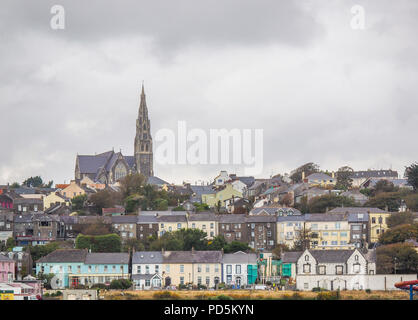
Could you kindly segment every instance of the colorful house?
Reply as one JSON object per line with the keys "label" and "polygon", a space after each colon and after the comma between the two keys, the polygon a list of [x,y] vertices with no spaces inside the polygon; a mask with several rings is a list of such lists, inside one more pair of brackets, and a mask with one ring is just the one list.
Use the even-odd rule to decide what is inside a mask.
{"label": "colorful house", "polygon": [[116,279],[129,279],[129,253],[90,253],[85,249],[58,249],[36,261],[36,273],[49,274],[53,273],[56,277],[56,284],[58,288],[73,288],[79,285],[91,286],[98,283],[107,284]]}
{"label": "colorful house", "polygon": [[228,254],[224,254],[222,258],[222,282],[228,285],[230,285],[236,288],[240,288],[244,286],[254,284],[257,277],[257,258],[256,254],[250,253],[246,253],[239,251],[234,253]]}
{"label": "colorful house", "polygon": [[54,205],[59,204],[66,205],[64,206],[69,206],[70,204],[70,199],[62,195],[58,192],[51,192],[51,193],[43,197],[43,202],[44,210],[48,209],[49,208]]}
{"label": "colorful house", "polygon": [[15,261],[6,256],[0,254],[0,283],[8,283],[12,282],[15,278]]}
{"label": "colorful house", "polygon": [[226,184],[217,191],[214,193],[202,194],[202,202],[207,204],[210,207],[215,207],[219,202],[221,203],[221,207],[225,207],[225,200],[229,199],[233,197],[243,197],[243,194],[237,190],[232,186],[233,185],[229,183],[227,184]]}

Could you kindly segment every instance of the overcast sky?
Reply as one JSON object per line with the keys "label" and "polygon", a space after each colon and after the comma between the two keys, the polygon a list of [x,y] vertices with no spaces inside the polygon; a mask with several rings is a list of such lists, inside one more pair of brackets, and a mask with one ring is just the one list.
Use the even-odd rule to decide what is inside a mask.
{"label": "overcast sky", "polygon": [[[287,172],[306,162],[313,161],[323,169],[335,170],[346,164],[357,170],[393,168],[403,175],[405,166],[418,160],[417,138],[418,134],[418,41],[418,0],[357,0],[310,1],[244,0],[166,0],[139,1],[69,0],[37,1],[1,0],[0,8],[0,108],[2,143],[0,155],[0,184],[19,182],[30,176],[40,175],[46,180],[62,183],[73,179],[76,154],[95,154],[113,149],[132,156],[141,82],[144,80],[152,132],[165,128],[177,130],[177,120],[185,120],[189,128],[264,129],[264,170],[260,177]],[[163,166],[154,162],[154,174],[170,182],[210,180],[223,168],[243,174],[243,167],[171,165]],[[65,7],[65,30],[54,30],[50,27],[51,7],[57,3]],[[353,15],[350,10],[357,3],[365,8],[365,30],[353,30],[350,25]]]}

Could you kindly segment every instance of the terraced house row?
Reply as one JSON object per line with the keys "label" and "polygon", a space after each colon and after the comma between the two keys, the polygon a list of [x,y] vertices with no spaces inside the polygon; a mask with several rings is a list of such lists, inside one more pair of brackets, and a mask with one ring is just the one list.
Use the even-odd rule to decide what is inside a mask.
{"label": "terraced house row", "polygon": [[201,230],[207,233],[208,239],[220,235],[224,236],[227,242],[238,241],[248,243],[250,247],[256,250],[267,251],[271,250],[278,244],[285,244],[291,248],[300,237],[300,233],[305,230],[310,240],[310,247],[315,249],[350,249],[367,247],[377,242],[379,236],[388,228],[386,220],[392,213],[376,208],[351,207],[343,208],[336,208],[324,214],[303,214],[294,208],[278,208],[260,207],[252,210],[249,215],[235,214],[196,213],[180,212],[143,212],[137,216],[112,216],[112,225],[124,240],[131,238],[143,239],[154,234],[161,236],[167,232],[188,228]]}
{"label": "terraced house row", "polygon": [[140,290],[190,284],[199,286],[214,287],[221,282],[238,287],[254,284],[257,278],[257,254],[240,252],[225,255],[223,251],[163,251],[134,252],[131,258],[129,253],[91,253],[86,250],[72,249],[59,249],[38,260],[36,264],[36,274],[54,274],[53,282],[57,288],[75,288],[81,285],[90,287],[95,284],[110,284],[111,280],[124,279],[132,279],[135,289]]}

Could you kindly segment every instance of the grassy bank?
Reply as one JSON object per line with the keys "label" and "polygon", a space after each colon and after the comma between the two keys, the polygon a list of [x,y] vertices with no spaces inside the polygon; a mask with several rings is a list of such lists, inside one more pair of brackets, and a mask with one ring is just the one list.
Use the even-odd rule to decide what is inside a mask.
{"label": "grassy bank", "polygon": [[182,300],[251,300],[255,299],[270,300],[409,300],[408,293],[400,291],[373,291],[369,293],[362,291],[340,291],[339,293],[330,291],[322,292],[305,292],[283,291],[237,290],[201,291],[120,291],[113,290],[109,291],[101,291],[99,296],[103,296],[105,300],[161,300],[165,299]]}

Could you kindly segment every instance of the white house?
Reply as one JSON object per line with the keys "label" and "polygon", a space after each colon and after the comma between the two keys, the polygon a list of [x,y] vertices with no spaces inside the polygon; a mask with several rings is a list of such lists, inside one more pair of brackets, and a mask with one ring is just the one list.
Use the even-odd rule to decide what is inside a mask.
{"label": "white house", "polygon": [[222,260],[222,282],[228,285],[233,285],[239,287],[249,284],[248,277],[248,273],[249,265],[257,266],[257,258],[256,254],[250,253],[246,253],[239,251],[234,253],[228,254],[224,254]]}
{"label": "white house", "polygon": [[215,177],[214,182],[215,185],[218,186],[225,184],[225,182],[231,180],[230,176],[228,175],[227,171],[220,171],[220,173],[219,175]]}
{"label": "white house", "polygon": [[234,189],[238,191],[244,195],[246,194],[247,190],[247,186],[246,184],[239,180],[234,180],[231,184]]}
{"label": "white house", "polygon": [[370,275],[375,275],[376,271],[375,252],[371,250],[367,253],[363,253],[357,249],[352,250],[306,250],[301,254],[296,263],[296,278],[297,288],[301,290],[311,290],[316,287],[319,287],[330,290],[354,288],[361,289],[363,280]]}
{"label": "white house", "polygon": [[132,256],[132,279],[136,290],[144,290],[157,288],[161,288],[162,284],[162,268],[163,260],[162,253],[158,251],[141,251],[139,252],[135,252]]}

